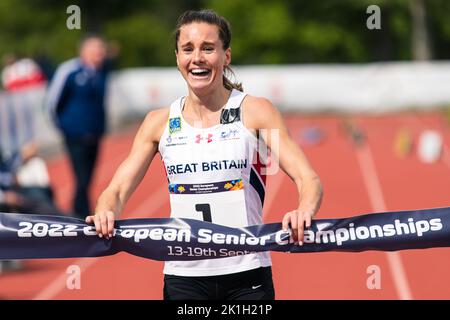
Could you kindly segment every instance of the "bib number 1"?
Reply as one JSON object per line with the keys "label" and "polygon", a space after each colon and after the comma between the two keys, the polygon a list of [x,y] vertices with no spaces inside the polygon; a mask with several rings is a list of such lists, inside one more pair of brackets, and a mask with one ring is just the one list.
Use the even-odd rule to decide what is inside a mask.
{"label": "bib number 1", "polygon": [[226,226],[235,227],[246,226],[248,223],[247,219],[246,204],[244,190],[231,191],[203,194],[170,194],[171,217],[176,218],[184,218],[197,220],[201,220],[208,222]]}
{"label": "bib number 1", "polygon": [[210,205],[206,203],[201,203],[203,204],[197,204],[195,205],[195,209],[197,212],[201,212],[203,216],[203,221],[212,223],[211,209]]}

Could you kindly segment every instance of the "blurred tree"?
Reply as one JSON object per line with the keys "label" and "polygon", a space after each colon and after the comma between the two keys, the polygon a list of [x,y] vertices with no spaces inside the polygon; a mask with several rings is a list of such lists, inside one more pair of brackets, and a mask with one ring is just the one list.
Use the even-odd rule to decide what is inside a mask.
{"label": "blurred tree", "polygon": [[429,31],[430,43],[432,43],[433,55],[433,59],[450,59],[450,24],[448,21],[450,10],[450,1],[446,0],[433,0],[431,1],[426,1],[427,19],[427,26],[429,27]]}
{"label": "blurred tree", "polygon": [[[447,22],[447,14],[450,10],[450,0],[328,0],[317,1],[297,0],[245,0],[135,0],[131,1],[119,0],[92,1],[87,0],[0,0],[0,56],[12,52],[27,55],[48,56],[55,64],[75,56],[80,38],[87,32],[98,32],[104,34],[107,39],[114,40],[121,45],[119,67],[127,67],[147,65],[162,66],[175,65],[173,35],[177,17],[186,9],[213,8],[231,22],[233,34],[232,48],[233,52],[233,64],[341,63],[415,59],[417,51],[430,52],[432,42],[433,56],[438,59],[448,59],[450,55],[450,26]],[[68,30],[66,26],[66,8],[73,3],[81,7],[82,30]],[[366,8],[373,3],[381,7],[381,30],[369,30],[366,26]]]}
{"label": "blurred tree", "polygon": [[430,43],[426,18],[426,9],[424,0],[410,0],[410,7],[412,26],[412,55],[415,60],[431,60],[431,52]]}
{"label": "blurred tree", "polygon": [[172,44],[170,33],[170,27],[168,26],[156,16],[147,11],[139,14],[135,14],[118,20],[111,21],[106,24],[105,33],[108,38],[114,39],[120,43],[122,47],[120,62],[122,66],[145,65],[174,65],[175,61]]}

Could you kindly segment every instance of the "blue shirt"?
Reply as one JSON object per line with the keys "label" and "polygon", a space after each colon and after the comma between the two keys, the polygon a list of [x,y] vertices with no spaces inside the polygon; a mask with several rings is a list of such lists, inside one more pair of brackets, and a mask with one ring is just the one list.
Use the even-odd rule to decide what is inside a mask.
{"label": "blue shirt", "polygon": [[77,58],[68,61],[62,64],[57,70],[49,87],[46,104],[48,109],[52,112],[54,120],[66,138],[80,139],[89,138],[100,138],[105,132],[106,121],[105,102],[104,104],[107,75],[107,68],[93,69],[82,64],[81,60]]}

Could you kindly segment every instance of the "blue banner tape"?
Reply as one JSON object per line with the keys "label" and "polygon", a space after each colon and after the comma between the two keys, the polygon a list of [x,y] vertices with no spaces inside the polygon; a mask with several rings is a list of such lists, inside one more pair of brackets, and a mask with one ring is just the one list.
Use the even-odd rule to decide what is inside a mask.
{"label": "blue banner tape", "polygon": [[0,260],[13,259],[67,258],[76,257],[95,257],[111,255],[124,251],[137,256],[160,261],[177,260],[193,260],[219,258],[264,251],[275,251],[297,253],[332,251],[355,252],[371,250],[390,251],[450,246],[450,207],[432,209],[368,214],[341,219],[328,219],[314,220],[311,227],[305,231],[305,240],[303,245],[294,244],[290,237],[290,231],[283,231],[280,223],[258,225],[241,228],[233,228],[201,221],[186,219],[160,218],[116,220],[114,236],[110,239],[99,238],[96,234],[94,227],[79,219],[69,217],[4,213],[0,213]]}

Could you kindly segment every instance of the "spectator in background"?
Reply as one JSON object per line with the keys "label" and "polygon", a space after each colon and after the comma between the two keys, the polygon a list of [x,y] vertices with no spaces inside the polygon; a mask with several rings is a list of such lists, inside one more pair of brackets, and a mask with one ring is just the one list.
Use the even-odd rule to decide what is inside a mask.
{"label": "spectator in background", "polygon": [[65,62],[58,67],[48,89],[46,105],[52,116],[64,139],[65,146],[69,155],[76,180],[76,187],[73,202],[73,210],[76,217],[83,218],[91,212],[90,207],[88,193],[102,137],[105,132],[106,123],[105,100],[105,91],[107,75],[109,70],[107,59],[107,48],[104,40],[98,36],[88,36],[81,43],[78,57]]}
{"label": "spectator in background", "polygon": [[[4,101],[4,110],[8,109],[5,114],[0,114],[3,127],[0,133],[3,137],[2,142],[3,152],[13,152],[24,147],[26,156],[30,158],[34,156],[37,150],[34,138],[35,134],[34,121],[34,112],[33,108],[36,107],[35,96],[33,96],[34,89],[44,89],[46,84],[45,76],[37,64],[31,58],[17,58],[14,54],[3,56],[2,84],[7,94],[3,97]],[[10,128],[3,123],[8,122],[14,122],[17,127],[13,135],[9,129]]]}
{"label": "spectator in background", "polygon": [[7,91],[12,92],[22,91],[22,90],[41,86],[46,83],[46,78],[43,72],[37,63],[33,60],[29,58],[17,58],[14,54],[10,54],[3,57],[4,68],[2,72],[2,80],[3,86]]}
{"label": "spectator in background", "polygon": [[35,193],[28,192],[27,188],[24,188],[19,185],[17,179],[17,170],[20,164],[20,156],[15,155],[10,158],[5,158],[0,149],[0,211],[4,212],[15,213],[37,214],[60,215],[62,214],[60,210],[54,206],[51,201],[47,201]]}
{"label": "spectator in background", "polygon": [[[15,172],[20,164],[20,155],[13,155],[9,158],[4,157],[0,148],[0,212],[18,213],[37,214],[43,214],[60,215],[61,213],[58,208],[55,207],[51,201],[46,201],[35,193],[33,194],[28,193],[26,188],[23,188],[17,184],[17,180]],[[0,274],[5,271],[16,271],[24,268],[21,260],[0,260]]]}
{"label": "spectator in background", "polygon": [[5,92],[0,95],[0,147],[4,160],[10,162],[13,158],[15,162],[14,173],[17,179],[17,183],[23,194],[32,194],[34,198],[39,199],[43,202],[52,203],[52,193],[47,168],[44,161],[38,155],[38,148],[36,126],[36,120],[42,113],[42,105],[46,84],[46,78],[40,67],[32,58],[18,58],[13,55],[7,55],[3,57],[4,67],[2,71],[2,82]]}

